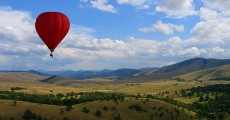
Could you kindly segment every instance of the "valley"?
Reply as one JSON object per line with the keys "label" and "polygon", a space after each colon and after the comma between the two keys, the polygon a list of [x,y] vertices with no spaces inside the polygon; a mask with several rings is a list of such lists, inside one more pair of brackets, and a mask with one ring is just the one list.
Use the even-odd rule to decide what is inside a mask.
{"label": "valley", "polygon": [[[208,103],[212,101],[216,101],[215,92],[211,91],[205,91],[191,95],[189,90],[193,88],[210,86],[219,84],[226,85],[230,84],[229,78],[230,76],[230,68],[228,64],[204,68],[209,62],[202,63],[202,69],[196,70],[189,69],[195,64],[192,61],[198,62],[192,59],[187,65],[183,61],[183,70],[180,63],[155,70],[149,70],[138,73],[134,73],[130,76],[111,76],[80,80],[69,77],[56,75],[51,75],[34,71],[30,72],[22,71],[11,72],[7,71],[0,72],[0,93],[0,119],[23,119],[26,110],[29,109],[32,113],[36,114],[36,119],[41,116],[44,119],[53,119],[57,120],[68,119],[70,120],[75,119],[109,119],[121,120],[136,119],[140,120],[145,119],[157,119],[170,120],[196,119],[200,118],[207,119],[213,116],[217,119],[222,118],[229,118],[228,107],[222,115],[217,110],[215,114],[209,114],[202,112],[202,109],[198,108],[191,108],[191,105],[197,106],[203,103]],[[180,75],[164,76],[164,79],[155,79],[153,75],[166,74],[181,71],[190,71]],[[40,95],[41,99],[46,95],[50,101],[39,102],[34,98],[39,98]],[[23,99],[23,96],[13,97],[21,94],[22,92],[26,96],[31,96],[31,100],[27,99]],[[110,96],[110,95],[122,94],[122,99]],[[86,94],[99,94],[95,98],[91,95]],[[221,96],[224,91],[220,91],[217,95]],[[69,101],[70,104],[63,103],[63,101]],[[100,115],[96,115],[96,111],[100,111]],[[57,98],[60,94],[64,97]],[[210,97],[206,98],[206,97],[208,92]],[[83,112],[83,108],[89,112]],[[66,110],[69,105],[71,109]],[[103,95],[108,95],[111,97],[106,97]],[[204,98],[200,98],[201,94]],[[85,98],[80,98],[85,95]],[[51,100],[53,100],[58,100],[55,102]],[[225,105],[229,103],[226,101]],[[190,66],[187,68],[184,66]],[[151,76],[151,79],[147,79]],[[70,102],[71,100],[76,102]]]}

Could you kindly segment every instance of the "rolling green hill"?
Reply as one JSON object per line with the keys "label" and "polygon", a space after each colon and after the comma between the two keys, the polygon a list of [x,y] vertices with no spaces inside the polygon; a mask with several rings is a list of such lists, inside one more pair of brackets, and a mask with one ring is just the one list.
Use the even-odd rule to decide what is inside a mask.
{"label": "rolling green hill", "polygon": [[155,71],[151,71],[145,73],[147,74],[141,74],[134,76],[136,77],[130,78],[133,80],[139,80],[144,81],[166,79],[176,76],[181,75],[192,72],[196,71],[203,70],[211,68],[213,68],[225,65],[230,64],[230,60],[228,59],[213,59],[197,58],[193,58],[195,59],[191,59],[187,60],[167,66],[161,68]]}
{"label": "rolling green hill", "polygon": [[198,71],[190,73],[175,77],[173,78],[175,79],[183,81],[194,81],[192,80],[200,81],[217,80],[223,80],[230,81],[230,65],[226,65],[218,67],[205,70]]}

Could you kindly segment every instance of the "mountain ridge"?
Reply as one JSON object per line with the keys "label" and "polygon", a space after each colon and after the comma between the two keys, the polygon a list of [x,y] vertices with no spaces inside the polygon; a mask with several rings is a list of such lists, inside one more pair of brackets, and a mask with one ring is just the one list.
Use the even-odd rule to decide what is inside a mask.
{"label": "mountain ridge", "polygon": [[197,71],[202,70],[213,68],[225,65],[230,64],[230,59],[222,59],[206,58],[196,57],[198,58],[194,58],[190,59],[180,62],[170,65],[162,67],[155,71],[152,71],[152,73],[133,77],[132,80],[147,80],[151,81],[152,80],[169,79],[169,78],[181,75],[188,73]]}
{"label": "mountain ridge", "polygon": [[121,68],[122,69],[112,70],[107,69],[101,70],[85,70],[75,71],[71,70],[57,71],[38,71],[34,70],[24,71],[3,71],[1,72],[12,73],[20,73],[26,72],[38,75],[45,76],[57,76],[62,77],[66,79],[77,80],[91,79],[98,78],[102,78],[115,80],[119,80],[133,81],[131,80],[140,81],[147,81],[158,80],[167,79],[189,73],[197,71],[202,70],[213,68],[225,65],[230,64],[230,59],[221,59],[207,58],[209,59],[197,57],[199,58],[194,58],[183,61],[170,65],[159,68],[153,67],[137,69]]}

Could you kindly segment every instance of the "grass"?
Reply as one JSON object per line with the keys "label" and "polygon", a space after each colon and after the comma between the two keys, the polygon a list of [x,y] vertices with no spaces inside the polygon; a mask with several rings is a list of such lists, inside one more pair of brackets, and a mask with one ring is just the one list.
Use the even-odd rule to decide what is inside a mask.
{"label": "grass", "polygon": [[[113,117],[114,113],[119,113],[122,119],[123,120],[137,119],[138,120],[149,120],[152,115],[152,119],[160,119],[167,120],[171,118],[171,116],[172,116],[176,117],[175,108],[179,110],[180,112],[180,116],[179,114],[178,119],[185,119],[189,120],[191,119],[191,115],[195,115],[196,114],[191,112],[185,111],[181,111],[183,110],[167,103],[155,100],[150,100],[149,102],[143,103],[144,99],[139,99],[139,100],[127,98],[124,102],[119,102],[118,104],[112,101],[97,101],[74,105],[72,110],[69,112],[66,111],[64,106],[47,105],[34,103],[25,102],[17,101],[17,102],[16,106],[12,106],[13,101],[7,100],[0,100],[0,117],[2,117],[2,119],[8,119],[11,117],[13,117],[18,120],[22,119],[23,114],[26,109],[30,109],[33,113],[38,114],[36,115],[46,116],[46,118],[51,118],[57,120],[62,120],[64,116],[70,119],[100,119],[113,120]],[[142,108],[143,109],[147,111],[148,112],[136,112],[138,111],[128,109],[129,106],[134,104],[139,104]],[[102,117],[100,118],[95,117],[95,111],[98,109],[102,111]],[[89,108],[90,113],[83,113],[82,110],[83,106]],[[162,118],[159,117],[159,115],[162,111],[164,114]],[[102,109],[106,106],[109,109],[106,111]],[[60,114],[60,110],[64,110],[64,114]],[[111,108],[115,107],[115,109]],[[160,110],[158,109],[161,108]],[[157,113],[158,115],[155,114]]]}
{"label": "grass", "polygon": [[[15,83],[1,82],[0,85],[0,89],[3,90],[9,90],[13,87],[17,87],[28,88],[25,90],[18,90],[18,92],[23,92],[37,94],[49,94],[66,93],[74,91],[77,92],[84,91],[77,88],[69,87],[67,87],[54,85],[50,84],[40,83]],[[52,90],[54,92],[49,92]]]}
{"label": "grass", "polygon": [[166,91],[174,91],[186,88],[189,88],[198,86],[202,85],[195,82],[189,82],[191,83],[186,82],[168,81],[164,82],[160,81],[158,82],[138,83],[132,83],[112,84],[114,83],[108,84],[101,84],[88,82],[82,83],[74,83],[67,86],[60,86],[51,84],[41,83],[15,83],[1,82],[0,87],[0,89],[5,90],[9,90],[13,87],[19,87],[28,88],[25,90],[20,90],[20,91],[29,93],[44,94],[50,94],[50,90],[53,90],[53,93],[65,93],[74,91],[75,92],[84,92],[88,91],[90,92],[94,91],[107,92],[122,92],[131,94],[135,94],[139,93],[143,94],[147,93],[148,94],[155,94],[159,92]]}
{"label": "grass", "polygon": [[[47,78],[47,76],[43,76],[32,74],[33,73],[19,72],[14,73],[8,72],[0,72],[0,89],[6,90],[10,90],[10,88],[15,87],[20,87],[27,88],[26,90],[22,90],[22,92],[25,92],[39,94],[50,94],[50,90],[52,90],[54,94],[55,93],[65,93],[74,91],[75,92],[90,92],[94,91],[107,92],[120,92],[132,94],[138,94],[136,93],[147,94],[155,94],[161,92],[167,91],[171,92],[193,87],[202,86],[210,84],[223,83],[230,83],[230,81],[205,81],[201,82],[193,81],[189,81],[179,82],[175,80],[166,80],[146,82],[139,82],[143,80],[138,80],[136,84],[135,81],[129,81],[127,80],[123,81],[121,80],[118,82],[110,80],[102,79],[86,80],[82,81],[72,80],[68,80],[68,78],[61,77],[57,77],[53,82],[52,84],[38,82],[41,80]],[[186,74],[186,79],[193,79],[194,76],[192,72],[191,74]],[[219,67],[218,70],[223,70],[228,71],[229,66],[222,66],[224,67]],[[197,74],[198,77],[199,75],[199,70]],[[225,72],[226,75],[229,72]],[[201,70],[202,74],[203,76],[203,72]],[[61,87],[64,86],[66,87]]]}
{"label": "grass", "polygon": [[[64,106],[47,105],[25,102],[17,101],[17,106],[12,106],[13,101],[7,100],[0,100],[0,116],[3,119],[8,119],[11,117],[17,118],[17,120],[21,119],[23,114],[26,109],[30,109],[38,115],[47,116],[45,117],[60,120],[64,117],[68,117],[70,119],[99,119],[94,114],[97,109],[100,109],[102,112],[102,119],[106,119],[110,120],[115,113],[120,113],[122,120],[135,119],[143,120],[145,119],[171,119],[172,114],[175,120],[176,115],[175,110],[175,106],[170,104],[155,100],[151,100],[145,104],[143,103],[144,99],[134,100],[136,99],[126,99],[123,103],[116,104],[115,102],[109,101],[99,101],[91,102],[75,105],[73,107],[74,109],[70,112],[65,111],[65,108]],[[230,81],[209,81],[205,80],[201,82],[193,81],[189,81],[179,82],[175,80],[165,80],[149,82],[138,82],[138,83],[123,81],[125,82],[114,82],[110,80],[99,79],[95,80],[79,81],[72,81],[66,80],[56,81],[52,84],[44,83],[39,82],[40,76],[35,76],[28,74],[31,80],[24,76],[28,75],[23,73],[24,74],[19,74],[13,75],[11,80],[10,74],[0,74],[0,90],[9,90],[13,87],[19,87],[28,88],[25,90],[18,90],[22,92],[38,94],[55,94],[59,93],[80,92],[91,92],[95,91],[106,92],[121,92],[131,94],[157,94],[160,92],[166,92],[164,91],[172,92],[199,86],[203,86],[213,84],[230,84]],[[179,108],[176,109],[180,109],[180,116],[178,116],[178,119],[191,119],[191,115],[195,117],[195,113]],[[173,99],[186,103],[191,103],[200,99],[196,97],[191,98],[187,98],[174,96]],[[144,110],[148,112],[137,112],[137,111],[128,109],[128,107],[133,104],[140,104]],[[84,113],[81,111],[84,106],[90,109],[90,113]],[[192,74],[187,74],[185,79],[190,79],[195,76]],[[160,118],[159,117],[160,112],[164,112],[164,116]],[[104,106],[108,107],[108,111],[104,111],[103,108]],[[64,114],[60,114],[60,110],[64,110]],[[162,110],[158,112],[157,108],[160,108],[161,106]],[[115,106],[117,110],[111,110]],[[156,109],[151,109],[156,106]]]}
{"label": "grass", "polygon": [[188,103],[191,104],[196,101],[199,101],[199,97],[194,97],[190,98],[186,97],[187,98],[183,97],[176,97],[178,98],[173,98],[173,99],[184,103]]}
{"label": "grass", "polygon": [[219,83],[226,84],[230,83],[230,81],[214,81],[202,82],[202,83],[194,81],[190,82],[180,82],[172,80],[167,80],[169,81],[159,81],[140,83],[119,83],[119,84],[111,82],[104,82],[104,83],[100,81],[98,82],[92,81],[84,81],[76,83],[69,84],[68,86],[62,86],[37,82],[33,83],[25,83],[27,82],[21,83],[5,82],[1,82],[0,87],[0,89],[5,90],[9,90],[13,87],[19,87],[28,88],[25,90],[20,90],[20,91],[29,93],[42,94],[51,94],[50,90],[52,90],[54,94],[61,93],[66,93],[74,91],[75,92],[91,92],[95,91],[106,92],[120,92],[132,94],[138,94],[136,93],[145,94],[156,94],[160,92],[168,91],[171,92],[178,91],[182,89],[185,89],[194,87],[207,85],[212,84],[217,84]]}

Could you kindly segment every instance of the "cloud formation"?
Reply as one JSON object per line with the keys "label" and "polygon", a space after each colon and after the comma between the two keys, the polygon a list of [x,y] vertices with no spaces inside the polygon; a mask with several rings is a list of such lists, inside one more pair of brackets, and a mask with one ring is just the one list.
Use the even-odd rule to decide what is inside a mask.
{"label": "cloud formation", "polygon": [[229,14],[230,8],[230,1],[228,0],[202,0],[202,1],[204,4],[204,6],[211,9],[219,12],[219,14],[221,14],[223,16],[230,16],[230,12]]}
{"label": "cloud formation", "polygon": [[191,31],[192,34],[199,39],[206,41],[208,41],[218,43],[222,43],[224,44],[225,42],[230,40],[229,34],[230,32],[230,18],[225,18],[223,19],[219,19],[203,21],[197,23]]}
{"label": "cloud formation", "polygon": [[174,31],[181,32],[185,31],[184,30],[184,26],[182,25],[177,25],[169,23],[163,23],[160,21],[158,21],[158,22],[152,25],[152,26],[140,28],[140,31],[143,32],[159,32],[166,35],[169,35],[174,33]]}
{"label": "cloud formation", "polygon": [[183,18],[187,16],[195,15],[198,13],[195,10],[194,6],[193,5],[193,0],[179,0],[181,1],[175,0],[161,0],[159,4],[157,5],[156,10],[157,12],[161,12],[165,13],[168,17],[177,18]]}
{"label": "cloud formation", "polygon": [[122,5],[125,4],[133,6],[137,8],[138,9],[149,9],[152,4],[153,3],[149,1],[151,0],[116,0],[117,3]]}
{"label": "cloud formation", "polygon": [[94,0],[89,2],[91,3],[91,4],[93,8],[99,9],[99,10],[107,12],[116,13],[117,13],[117,11],[115,7],[113,5],[109,4],[108,5],[108,0]]}
{"label": "cloud formation", "polygon": [[201,7],[200,10],[199,15],[202,20],[210,20],[217,19],[219,16],[217,12],[217,11],[212,10],[207,8]]}
{"label": "cloud formation", "polygon": [[[50,70],[59,69],[57,70],[66,69],[78,70],[81,69],[102,69],[106,68],[115,69],[126,67],[131,68],[135,68],[161,66],[169,64],[179,60],[182,60],[193,57],[213,57],[225,58],[229,57],[230,51],[229,47],[230,43],[230,20],[225,11],[227,8],[223,9],[215,6],[221,6],[224,4],[212,6],[207,3],[199,9],[199,17],[202,19],[194,25],[190,31],[190,37],[185,38],[172,34],[178,32],[184,32],[186,28],[182,25],[180,25],[159,21],[149,26],[138,29],[142,32],[158,32],[167,35],[173,35],[175,36],[165,40],[149,39],[136,38],[131,36],[127,39],[112,39],[108,37],[104,38],[98,38],[93,34],[98,31],[88,27],[79,25],[72,25],[70,31],[66,37],[56,49],[54,55],[54,59],[49,58],[49,51],[47,48],[37,35],[34,26],[34,20],[29,12],[16,10],[9,7],[0,7],[0,18],[0,61],[2,69],[41,69]],[[193,0],[183,0],[179,3],[172,0],[162,0],[157,6],[158,12],[164,12],[168,17],[181,18],[192,15],[197,15],[192,4]],[[109,5],[114,6],[106,0],[81,0],[81,2],[91,3],[96,8],[107,12],[116,13],[117,9],[114,7],[108,7]],[[143,0],[138,1],[128,0],[116,0],[122,4],[129,4],[136,7],[138,6],[145,5],[149,1]],[[173,6],[168,5],[171,1]],[[179,11],[184,11],[186,12],[179,13]],[[173,18],[165,18],[169,20]]]}

